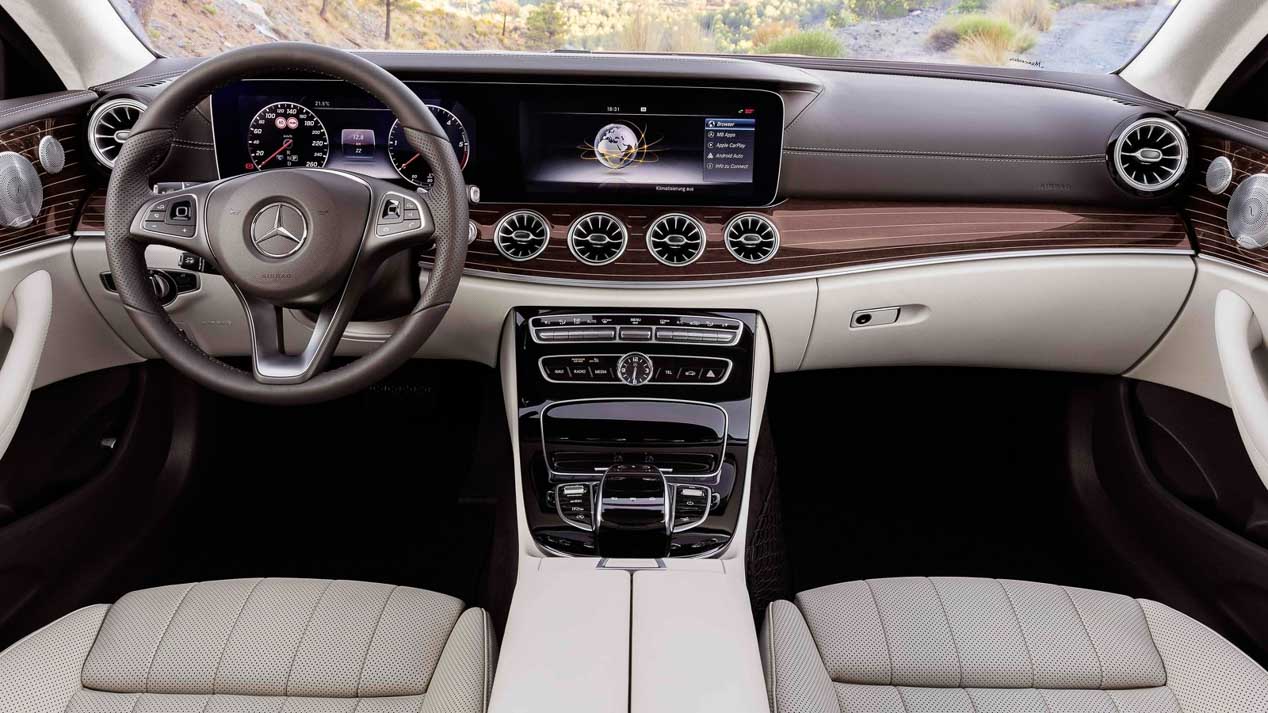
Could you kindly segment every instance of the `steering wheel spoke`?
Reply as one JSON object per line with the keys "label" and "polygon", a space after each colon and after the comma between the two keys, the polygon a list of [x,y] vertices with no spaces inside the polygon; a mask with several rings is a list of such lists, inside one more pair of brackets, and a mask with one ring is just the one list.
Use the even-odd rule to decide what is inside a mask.
{"label": "steering wheel spoke", "polygon": [[159,195],[143,203],[131,220],[130,237],[144,245],[164,245],[195,254],[215,264],[215,257],[209,244],[205,214],[207,199],[213,189],[224,181],[217,181],[198,185],[176,192]]}
{"label": "steering wheel spoke", "polygon": [[322,371],[334,354],[345,331],[380,262],[359,260],[352,268],[342,289],[319,307],[308,341],[299,352],[291,353],[286,347],[285,333],[288,308],[246,293],[235,285],[234,288],[247,314],[251,337],[253,375],[260,384],[294,384],[306,382]]}

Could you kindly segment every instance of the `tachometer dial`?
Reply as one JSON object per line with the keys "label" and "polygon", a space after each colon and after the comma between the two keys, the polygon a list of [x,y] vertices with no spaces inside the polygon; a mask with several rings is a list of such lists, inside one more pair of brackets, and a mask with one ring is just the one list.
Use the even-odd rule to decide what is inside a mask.
{"label": "tachometer dial", "polygon": [[[434,175],[424,159],[409,145],[398,120],[391,128],[388,139],[388,152],[393,165],[403,178],[425,190],[430,189],[434,182]],[[453,148],[460,168],[465,169],[470,155],[470,143],[466,128],[454,113],[440,106],[427,105],[444,130]]]}
{"label": "tachometer dial", "polygon": [[291,102],[277,102],[264,107],[253,118],[248,128],[247,146],[253,169],[262,170],[283,167],[301,167],[318,168],[326,166],[330,144],[324,125],[311,110],[299,104]]}

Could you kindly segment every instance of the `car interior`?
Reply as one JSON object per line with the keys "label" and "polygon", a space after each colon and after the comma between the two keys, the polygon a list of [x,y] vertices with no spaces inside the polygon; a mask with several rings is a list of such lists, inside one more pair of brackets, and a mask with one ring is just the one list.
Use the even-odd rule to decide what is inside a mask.
{"label": "car interior", "polygon": [[[533,47],[592,0],[449,2],[445,0],[0,0],[0,711],[51,713],[675,713],[1244,713],[1268,711],[1268,46],[1268,4],[1249,0],[1039,0],[1054,25],[1004,65],[880,57],[731,49],[718,19],[708,51],[609,49],[577,40]],[[798,4],[832,36],[860,42],[883,28],[958,22],[959,6],[1002,9],[1007,3],[912,0],[886,20],[857,0]],[[1085,44],[1124,46],[1108,72],[1035,65],[1027,51],[1089,55]],[[767,0],[615,4],[627,13],[767,7]],[[525,47],[423,46],[419,26],[464,33]],[[352,12],[394,44],[372,46],[332,30]],[[1128,40],[1092,33],[1098,18],[1153,17]],[[312,19],[314,31],[280,31],[290,12]]]}

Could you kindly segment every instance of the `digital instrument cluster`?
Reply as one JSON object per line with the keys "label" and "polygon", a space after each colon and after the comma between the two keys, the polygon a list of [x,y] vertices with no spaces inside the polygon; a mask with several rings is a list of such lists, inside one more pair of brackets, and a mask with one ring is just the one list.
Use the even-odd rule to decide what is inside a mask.
{"label": "digital instrument cluster", "polygon": [[[760,206],[774,202],[782,143],[782,99],[773,92],[741,89],[495,83],[438,81],[408,83],[425,103],[447,135],[467,183],[477,185],[487,202],[607,203]],[[410,185],[426,193],[436,180],[429,165],[407,142],[400,124],[385,106],[349,83],[318,79],[249,79],[222,88],[212,96],[212,118],[219,176],[297,167],[338,169]]]}

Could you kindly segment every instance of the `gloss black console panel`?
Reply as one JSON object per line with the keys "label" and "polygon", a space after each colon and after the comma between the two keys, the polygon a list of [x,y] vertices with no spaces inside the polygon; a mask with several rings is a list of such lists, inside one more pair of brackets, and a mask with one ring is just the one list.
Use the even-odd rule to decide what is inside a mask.
{"label": "gloss black console panel", "polygon": [[[551,552],[566,555],[634,556],[627,548],[617,553],[605,529],[618,526],[614,478],[603,487],[605,474],[619,472],[628,487],[633,469],[643,468],[664,481],[664,513],[667,551],[644,556],[707,556],[726,547],[738,523],[749,444],[756,314],[751,312],[630,309],[520,308],[514,311],[520,454],[528,524],[536,542]],[[558,330],[555,335],[542,339],[546,330]]]}

